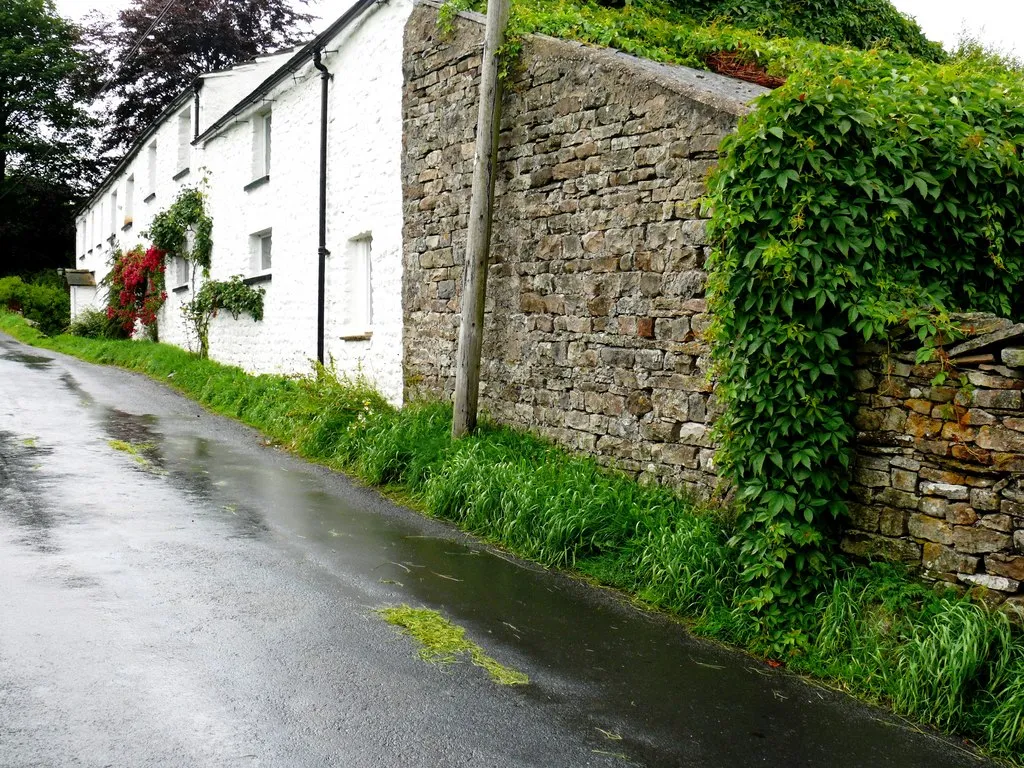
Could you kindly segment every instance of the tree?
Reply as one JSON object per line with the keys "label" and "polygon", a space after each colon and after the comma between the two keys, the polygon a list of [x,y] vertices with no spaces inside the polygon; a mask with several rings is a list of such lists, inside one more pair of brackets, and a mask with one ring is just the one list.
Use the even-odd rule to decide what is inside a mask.
{"label": "tree", "polygon": [[80,30],[56,14],[52,0],[3,0],[0,4],[0,274],[35,270],[68,263],[73,241],[73,205],[89,181],[93,167],[87,160],[93,123],[84,106],[96,93],[95,64],[80,46]]}
{"label": "tree", "polygon": [[295,10],[286,0],[136,0],[131,6],[119,12],[116,22],[100,20],[90,24],[90,35],[97,49],[103,52],[114,68],[109,87],[117,102],[110,114],[110,128],[104,140],[104,149],[121,154],[136,136],[156,119],[167,105],[201,73],[218,70],[301,41],[311,16]]}

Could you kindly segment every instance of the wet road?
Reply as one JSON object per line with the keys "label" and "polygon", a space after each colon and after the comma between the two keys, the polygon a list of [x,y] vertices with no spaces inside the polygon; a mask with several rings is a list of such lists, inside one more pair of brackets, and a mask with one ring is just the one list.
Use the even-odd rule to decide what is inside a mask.
{"label": "wet road", "polygon": [[[0,334],[0,767],[33,766],[625,766],[786,766],[937,768],[986,765],[950,742],[906,728],[880,712],[768,669],[744,656],[689,637],[676,625],[632,609],[613,596],[496,553],[450,528],[402,509],[339,476],[264,446],[256,432],[217,416],[141,376],[25,347]],[[374,608],[403,602],[441,610],[498,660],[530,674],[530,686],[504,689],[471,664],[429,665],[416,658],[413,643],[380,620]],[[141,461],[110,443],[150,444]]]}

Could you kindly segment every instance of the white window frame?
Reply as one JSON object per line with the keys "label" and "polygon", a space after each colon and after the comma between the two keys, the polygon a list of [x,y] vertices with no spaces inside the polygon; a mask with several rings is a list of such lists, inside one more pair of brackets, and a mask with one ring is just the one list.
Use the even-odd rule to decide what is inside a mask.
{"label": "white window frame", "polygon": [[116,237],[119,228],[118,225],[118,192],[116,188],[111,192],[109,200],[110,200],[110,229],[111,237]]}
{"label": "white window frame", "polygon": [[255,277],[271,275],[273,266],[273,230],[269,228],[252,234],[250,238],[250,275]]}
{"label": "white window frame", "polygon": [[273,141],[272,120],[272,111],[267,110],[256,113],[253,118],[252,179],[257,181],[269,178],[272,166],[272,145]]}
{"label": "white window frame", "polygon": [[178,146],[177,165],[175,177],[189,170],[191,155],[191,109],[185,109],[177,115]]}
{"label": "white window frame", "polygon": [[175,288],[184,288],[188,287],[190,280],[190,266],[187,260],[179,256],[174,259],[174,272]]}
{"label": "white window frame", "polygon": [[147,193],[146,200],[150,201],[154,199],[156,194],[157,178],[157,170],[158,166],[157,161],[157,141],[155,140],[147,144]]}
{"label": "white window frame", "polygon": [[371,232],[365,232],[349,240],[345,252],[345,260],[344,267],[346,292],[346,303],[345,318],[341,338],[347,340],[363,340],[371,337],[373,326],[373,303],[372,270],[373,238]]}
{"label": "white window frame", "polygon": [[122,229],[126,229],[134,223],[134,208],[135,186],[135,177],[133,173],[126,180],[124,208],[124,213]]}

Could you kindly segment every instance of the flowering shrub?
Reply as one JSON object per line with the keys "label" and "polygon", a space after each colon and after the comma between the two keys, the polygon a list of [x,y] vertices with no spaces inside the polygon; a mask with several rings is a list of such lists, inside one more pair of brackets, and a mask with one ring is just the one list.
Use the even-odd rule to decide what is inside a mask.
{"label": "flowering shrub", "polygon": [[150,327],[155,323],[157,314],[167,297],[164,280],[165,264],[165,252],[154,245],[144,252],[140,245],[126,252],[117,251],[114,256],[112,268],[107,278],[109,293],[107,312],[108,319],[117,321],[130,336],[134,332],[137,322]]}

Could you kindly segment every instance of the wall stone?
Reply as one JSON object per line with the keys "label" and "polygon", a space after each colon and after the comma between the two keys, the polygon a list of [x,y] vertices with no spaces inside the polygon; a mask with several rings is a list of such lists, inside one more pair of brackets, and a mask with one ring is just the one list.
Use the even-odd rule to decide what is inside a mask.
{"label": "wall stone", "polygon": [[[656,64],[605,50],[535,35],[525,43],[522,66],[504,97],[481,389],[482,408],[499,421],[523,427],[633,473],[650,473],[705,495],[716,485],[708,429],[716,413],[703,334],[709,322],[704,296],[707,243],[699,201],[720,142],[763,89],[708,73]],[[438,32],[435,9],[422,4],[413,12],[405,33],[404,144],[404,348],[407,398],[423,392],[452,394],[474,141],[482,17],[462,15],[449,35]]]}

